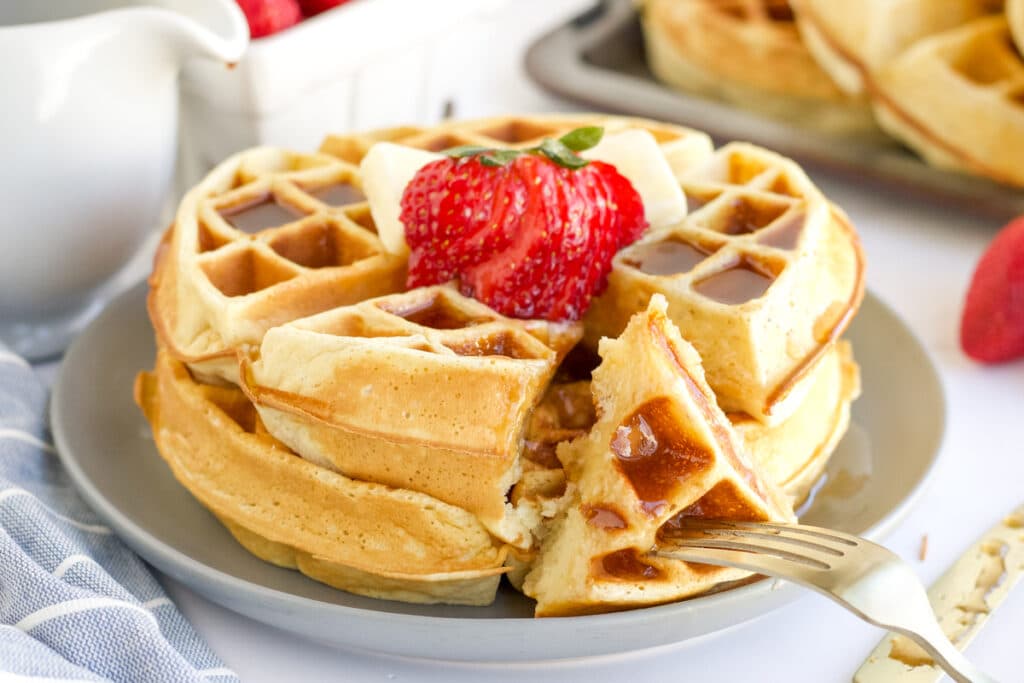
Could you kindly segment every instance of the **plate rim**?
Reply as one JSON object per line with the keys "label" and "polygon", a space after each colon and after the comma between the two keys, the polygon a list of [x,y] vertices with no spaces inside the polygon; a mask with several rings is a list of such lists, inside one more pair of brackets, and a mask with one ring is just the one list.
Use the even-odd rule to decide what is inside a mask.
{"label": "plate rim", "polygon": [[[63,425],[70,370],[82,353],[87,335],[143,294],[147,284],[144,279],[112,300],[73,342],[66,353],[53,386],[49,413],[51,428],[60,460],[80,494],[126,545],[156,568],[224,608],[331,645],[389,654],[447,661],[544,661],[569,658],[600,656],[681,643],[691,643],[757,618],[801,596],[805,591],[793,583],[772,579],[688,600],[603,614],[539,619],[531,617],[472,617],[406,614],[325,602],[252,582],[204,563],[161,541],[108,500],[81,467]],[[483,641],[514,629],[528,629],[532,640],[551,638],[561,633],[596,626],[615,632],[641,621],[649,629],[652,621],[672,622],[706,606],[728,609],[732,603],[744,604],[750,600],[758,600],[764,608],[751,615],[724,623],[697,635],[660,641],[637,647],[604,648],[588,651],[583,643],[570,653],[558,654],[549,646],[546,652],[532,652],[527,656],[508,655],[517,648],[499,645],[466,654],[423,643],[394,648],[374,647],[350,638],[341,640],[326,638],[317,628],[303,628],[303,621],[316,621],[317,614],[337,618],[347,617],[429,636],[435,629],[453,624],[470,624]],[[937,411],[930,461],[918,480],[890,511],[862,534],[864,538],[880,542],[897,527],[925,493],[944,457],[948,404],[942,378],[932,356],[917,335],[888,304],[869,290],[864,297],[903,329],[937,388]],[[268,615],[282,616],[277,610],[292,618],[287,624],[269,620]],[[305,618],[295,618],[298,611],[308,614]]]}

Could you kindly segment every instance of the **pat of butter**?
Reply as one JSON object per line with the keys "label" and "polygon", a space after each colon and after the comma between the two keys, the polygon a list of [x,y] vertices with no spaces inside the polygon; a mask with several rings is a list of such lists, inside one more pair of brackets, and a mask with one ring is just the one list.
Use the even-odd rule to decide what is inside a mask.
{"label": "pat of butter", "polygon": [[389,253],[404,254],[409,251],[405,238],[405,231],[400,219],[402,196],[407,185],[421,168],[430,162],[443,158],[442,155],[389,142],[381,142],[372,146],[359,165],[363,188],[369,203],[371,213],[383,246]]}
{"label": "pat of butter", "polygon": [[685,196],[664,153],[651,133],[645,130],[630,129],[621,132],[608,135],[595,147],[580,153],[582,157],[611,164],[625,177],[629,180],[640,196],[644,206],[646,219],[653,231],[676,224],[687,215],[687,206]]}

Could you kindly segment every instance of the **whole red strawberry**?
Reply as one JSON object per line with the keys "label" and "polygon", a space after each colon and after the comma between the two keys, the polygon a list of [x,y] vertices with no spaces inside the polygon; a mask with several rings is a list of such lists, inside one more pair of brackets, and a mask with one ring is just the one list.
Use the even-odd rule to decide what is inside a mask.
{"label": "whole red strawberry", "polygon": [[310,17],[346,3],[349,0],[298,0],[304,15]]}
{"label": "whole red strawberry", "polygon": [[592,297],[604,290],[615,252],[638,238],[647,226],[641,199],[629,181],[611,165],[598,161],[587,162],[574,153],[597,144],[603,131],[594,127],[578,129],[558,140],[547,140],[539,147],[527,150],[493,150],[474,147],[456,148],[447,152],[448,157],[423,166],[404,190],[401,217],[410,251],[407,287],[417,287],[458,279],[461,292],[484,302],[502,314],[520,318],[541,318],[551,320],[577,320],[586,310]]}
{"label": "whole red strawberry", "polygon": [[999,232],[978,262],[967,295],[961,323],[961,346],[967,355],[979,361],[992,363],[1010,360],[1024,355],[1024,217],[1020,217],[1010,223]]}
{"label": "whole red strawberry", "polygon": [[302,19],[302,12],[297,0],[236,0],[248,20],[251,38],[255,39],[276,33],[297,23]]}

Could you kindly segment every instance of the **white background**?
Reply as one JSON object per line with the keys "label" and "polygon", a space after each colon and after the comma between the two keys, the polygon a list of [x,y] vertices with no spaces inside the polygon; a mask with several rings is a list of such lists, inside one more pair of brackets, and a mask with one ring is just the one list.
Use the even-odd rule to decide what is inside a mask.
{"label": "white background", "polygon": [[[900,195],[811,171],[824,192],[848,212],[861,233],[869,262],[868,287],[898,312],[923,341],[940,368],[949,401],[949,419],[942,464],[923,500],[886,544],[910,562],[926,583],[936,578],[983,531],[1024,500],[1024,450],[1020,441],[1024,385],[1024,361],[995,368],[978,367],[961,354],[957,339],[960,308],[973,265],[999,226],[993,221],[922,203]],[[171,595],[219,655],[247,682],[308,681],[578,681],[701,681],[786,681],[791,683],[847,681],[883,634],[814,594],[748,624],[698,642],[594,660],[526,665],[477,666],[383,657],[320,646],[234,614],[168,580]],[[493,61],[493,76],[477,96],[456,103],[459,117],[522,111],[572,110],[574,105],[546,95],[530,83],[521,67],[521,52],[535,36],[588,4],[585,0],[517,0],[502,11],[500,38],[484,58]],[[969,651],[970,657],[1002,681],[1023,680],[1024,586],[1015,590]],[[923,534],[929,536],[926,561],[918,561],[918,550]]]}

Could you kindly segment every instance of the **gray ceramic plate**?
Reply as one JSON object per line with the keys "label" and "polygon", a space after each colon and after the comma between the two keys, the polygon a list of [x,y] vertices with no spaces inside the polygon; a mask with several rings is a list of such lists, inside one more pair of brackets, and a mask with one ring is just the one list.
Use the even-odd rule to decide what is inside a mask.
{"label": "gray ceramic plate", "polygon": [[[539,620],[531,619],[532,602],[503,586],[494,605],[483,608],[411,605],[368,599],[328,588],[296,573],[261,562],[238,546],[226,530],[177,483],[152,444],[147,424],[131,399],[134,374],[153,365],[153,335],[145,311],[145,284],[141,284],[114,301],[69,348],[51,401],[53,430],[62,459],[86,499],[131,547],[157,568],[225,607],[278,627],[334,644],[396,654],[451,660],[537,660],[592,656],[640,649],[691,639],[749,620],[796,597],[799,587],[769,580],[680,603],[605,615]],[[935,462],[943,432],[945,407],[940,381],[924,350],[903,323],[877,299],[869,294],[849,334],[862,367],[864,394],[854,406],[854,423],[829,465],[828,477],[802,519],[880,540],[892,529],[920,495]]]}

